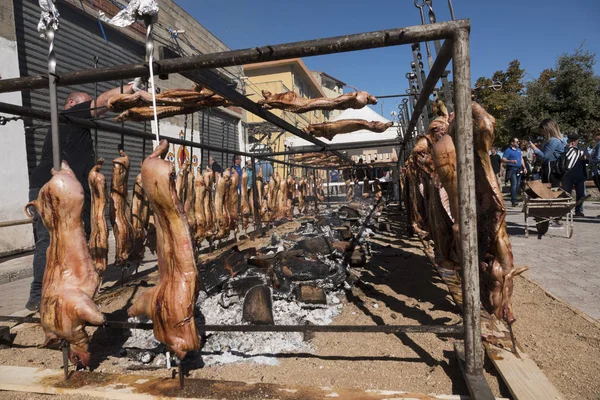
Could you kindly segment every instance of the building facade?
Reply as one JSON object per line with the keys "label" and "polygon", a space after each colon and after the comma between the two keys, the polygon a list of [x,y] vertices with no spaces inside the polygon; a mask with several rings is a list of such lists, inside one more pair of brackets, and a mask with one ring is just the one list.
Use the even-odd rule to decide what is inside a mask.
{"label": "building facade", "polygon": [[[332,98],[338,97],[344,93],[343,89],[346,84],[338,79],[333,77],[325,72],[317,71],[311,71],[312,75],[319,84],[327,97]],[[342,110],[334,110],[330,111],[325,111],[324,116],[325,120],[331,120],[337,117],[341,114]]]}
{"label": "building facade", "polygon": [[[104,0],[82,2],[75,0],[57,0],[56,5],[60,13],[60,25],[55,37],[55,48],[58,74],[92,68],[145,62],[145,27],[139,22],[127,28],[116,28],[98,20],[100,11],[110,18],[126,6],[126,1]],[[221,107],[183,116],[159,120],[160,133],[167,136],[178,137],[219,147],[223,151],[211,152],[173,146],[171,154],[175,162],[180,154],[186,154],[195,164],[205,166],[209,155],[214,156],[224,167],[230,164],[232,154],[226,150],[245,150],[246,139],[243,121],[246,112],[236,107]],[[3,57],[0,69],[1,79],[47,74],[48,43],[36,32],[41,10],[37,2],[24,0],[8,0],[0,3],[0,47]],[[49,123],[26,119],[22,121],[10,122],[0,129],[10,131],[2,137],[9,141],[2,151],[8,153],[0,161],[0,170],[11,176],[2,182],[10,182],[10,191],[5,191],[0,200],[0,222],[23,219],[23,206],[27,201],[28,177],[39,161]],[[159,3],[160,11],[153,32],[155,43],[155,60],[165,54],[184,56],[225,51],[230,49],[172,0],[164,0]],[[96,155],[108,161],[118,156],[118,148],[121,144],[131,159],[129,188],[140,171],[141,162],[153,149],[153,141],[102,131],[92,131]],[[31,225],[0,227],[0,255],[24,250],[33,246]],[[45,110],[49,110],[48,89],[0,94],[0,101]],[[127,82],[112,81],[58,88],[58,103],[60,108],[71,91],[83,91],[93,96]],[[210,71],[218,78],[241,91],[241,67],[228,67]],[[195,84],[176,73],[163,80],[155,76],[155,83],[162,90],[174,88],[192,88]],[[124,125],[151,132],[151,123],[128,123]],[[109,162],[102,171],[110,182],[112,171]],[[102,122],[110,122],[113,118],[109,115]]]}
{"label": "building facade", "polygon": [[[292,91],[305,98],[327,97],[325,92],[300,58],[286,60],[260,63],[244,66],[245,93],[252,101],[256,102],[263,98],[262,91],[266,90],[272,93],[279,93]],[[249,134],[250,150],[257,151],[269,150],[274,151],[283,151],[293,145],[299,138],[287,132],[281,132],[280,128],[275,127],[271,124],[267,123],[261,118],[249,113],[247,119]],[[320,123],[325,120],[323,111],[318,110],[301,114],[297,114],[281,110],[273,109],[272,113],[300,129],[304,128],[310,124]],[[281,174],[287,173],[285,168],[280,163],[273,167]],[[277,156],[278,159],[285,160],[285,156]]]}

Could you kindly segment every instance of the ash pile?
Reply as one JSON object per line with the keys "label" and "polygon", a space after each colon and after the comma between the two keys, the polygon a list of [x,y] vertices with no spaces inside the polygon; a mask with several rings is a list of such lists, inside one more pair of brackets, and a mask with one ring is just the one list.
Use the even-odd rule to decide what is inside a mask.
{"label": "ash pile", "polygon": [[[245,361],[268,364],[277,364],[276,354],[295,352],[312,352],[310,341],[312,334],[295,332],[205,332],[202,325],[327,325],[340,313],[342,305],[340,299],[346,289],[350,289],[354,279],[350,272],[350,267],[358,267],[366,263],[365,238],[370,232],[360,231],[362,237],[356,238],[368,212],[344,206],[335,212],[327,211],[318,215],[312,220],[305,222],[294,232],[281,236],[277,233],[272,234],[269,245],[261,249],[251,248],[239,250],[236,245],[209,263],[197,263],[202,287],[196,305],[196,323],[203,336],[201,351],[188,357],[201,358],[200,365],[211,365]],[[162,346],[155,341],[151,331],[132,330],[132,335],[125,344],[125,351],[130,359],[137,362],[162,366],[166,364]]]}

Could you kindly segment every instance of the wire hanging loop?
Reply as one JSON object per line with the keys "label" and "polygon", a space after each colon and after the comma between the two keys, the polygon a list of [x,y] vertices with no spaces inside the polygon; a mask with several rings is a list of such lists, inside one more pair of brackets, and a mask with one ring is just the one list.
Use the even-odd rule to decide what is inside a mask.
{"label": "wire hanging loop", "polygon": [[156,106],[156,94],[154,76],[153,68],[153,64],[154,42],[152,33],[153,29],[153,18],[150,16],[145,16],[144,19],[147,28],[146,37],[146,52],[148,63],[149,69],[152,99],[152,104],[154,120],[154,124],[156,139],[156,146],[160,142],[160,138],[159,129]]}
{"label": "wire hanging loop", "polygon": [[424,0],[424,2],[427,6],[429,10],[428,13],[429,22],[433,24],[436,23],[436,17],[433,8],[432,4],[432,0]]}

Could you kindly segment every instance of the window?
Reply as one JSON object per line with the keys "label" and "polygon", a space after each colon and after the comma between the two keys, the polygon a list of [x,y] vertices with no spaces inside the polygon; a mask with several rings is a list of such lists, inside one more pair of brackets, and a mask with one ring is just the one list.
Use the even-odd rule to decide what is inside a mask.
{"label": "window", "polygon": [[390,158],[390,153],[386,153],[385,156],[386,156],[386,160],[389,160]]}

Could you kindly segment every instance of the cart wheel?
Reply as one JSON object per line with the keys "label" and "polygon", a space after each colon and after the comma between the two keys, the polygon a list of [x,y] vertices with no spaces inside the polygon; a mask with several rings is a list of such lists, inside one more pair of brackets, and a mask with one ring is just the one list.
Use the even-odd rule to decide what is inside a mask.
{"label": "cart wheel", "polygon": [[536,226],[537,232],[541,235],[543,235],[547,233],[549,226],[549,221],[545,221],[543,222],[536,222]]}

